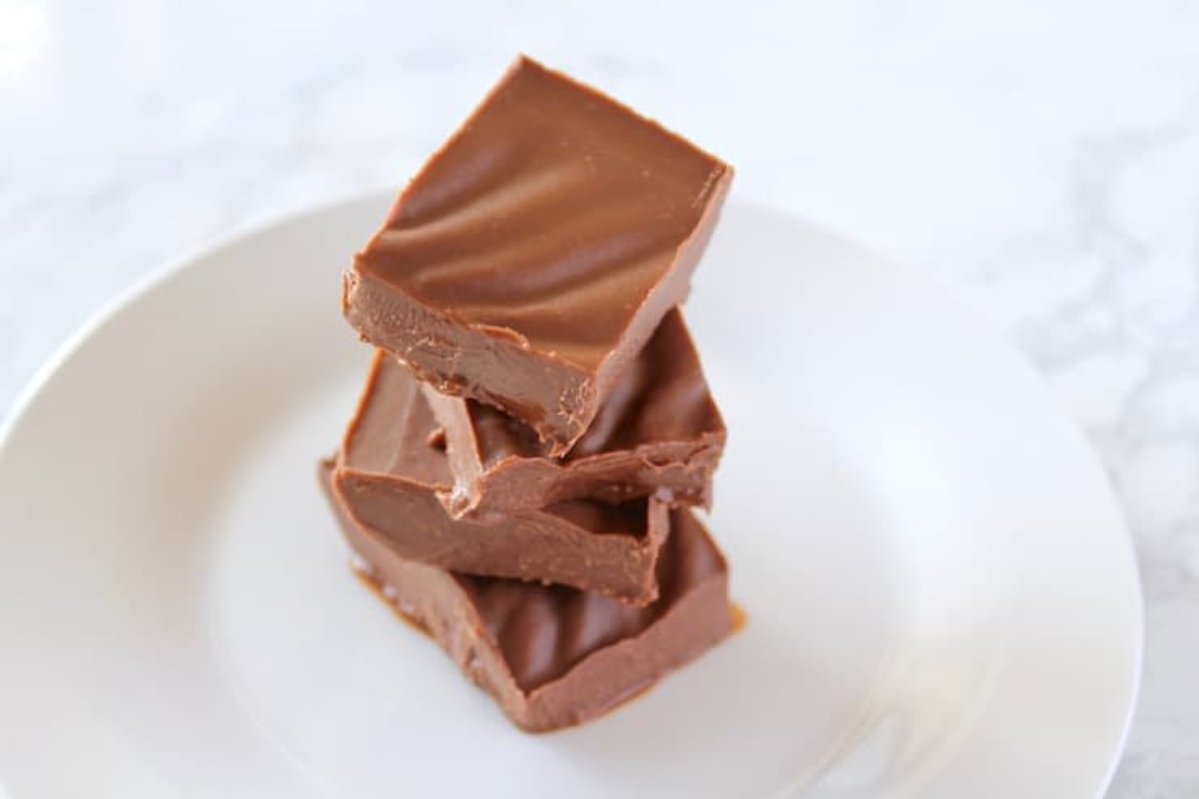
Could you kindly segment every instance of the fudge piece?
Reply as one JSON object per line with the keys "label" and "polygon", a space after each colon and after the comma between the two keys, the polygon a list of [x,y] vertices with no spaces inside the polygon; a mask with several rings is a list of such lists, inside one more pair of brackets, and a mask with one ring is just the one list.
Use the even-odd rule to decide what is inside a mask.
{"label": "fudge piece", "polygon": [[520,418],[549,444],[549,455],[563,455],[586,431],[616,383],[667,312],[685,298],[692,273],[708,239],[732,177],[731,167],[609,98],[521,56],[478,107],[399,195],[380,230],[354,259],[343,280],[343,312],[362,338],[393,353],[420,377],[445,393],[484,401]]}
{"label": "fudge piece", "polygon": [[[656,567],[662,596],[649,607],[637,608],[608,598],[563,587],[459,574],[401,558],[387,542],[353,522],[330,494],[331,503],[350,548],[361,558],[359,566],[403,615],[430,633],[470,679],[489,693],[514,723],[529,731],[546,731],[584,723],[610,710],[698,656],[731,633],[734,624],[727,593],[727,569],[723,557],[700,523],[685,509],[670,513],[671,534]],[[334,463],[326,461],[321,482],[328,488]]]}
{"label": "fudge piece", "polygon": [[522,511],[492,522],[450,519],[438,496],[451,490],[452,480],[446,453],[437,447],[438,426],[413,374],[381,351],[376,353],[355,417],[347,428],[334,475],[334,487],[343,506],[354,522],[383,539],[402,557],[461,572],[564,584],[644,605],[658,597],[654,566],[669,529],[668,506],[653,497],[617,505],[579,500]]}
{"label": "fudge piece", "polygon": [[477,401],[448,396],[424,385],[425,396],[445,433],[449,462],[454,478],[454,490],[441,498],[453,517],[503,515],[581,497],[617,503],[651,494],[673,506],[710,504],[712,476],[722,453],[726,436],[724,422],[708,390],[696,351],[679,310],[669,312],[653,337],[615,385],[595,420],[566,456],[560,459],[546,457],[547,448],[532,430],[515,418]]}

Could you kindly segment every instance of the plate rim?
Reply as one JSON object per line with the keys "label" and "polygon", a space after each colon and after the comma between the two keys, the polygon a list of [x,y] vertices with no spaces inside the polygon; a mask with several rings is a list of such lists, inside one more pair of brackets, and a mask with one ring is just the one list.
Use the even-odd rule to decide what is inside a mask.
{"label": "plate rim", "polygon": [[256,215],[223,231],[210,236],[168,257],[112,294],[59,342],[25,382],[8,407],[6,415],[0,419],[0,452],[4,451],[19,422],[53,376],[82,345],[106,325],[142,298],[217,251],[236,246],[244,241],[266,233],[274,228],[293,223],[306,217],[319,217],[349,206],[394,195],[394,191],[377,187],[335,194],[318,202]]}

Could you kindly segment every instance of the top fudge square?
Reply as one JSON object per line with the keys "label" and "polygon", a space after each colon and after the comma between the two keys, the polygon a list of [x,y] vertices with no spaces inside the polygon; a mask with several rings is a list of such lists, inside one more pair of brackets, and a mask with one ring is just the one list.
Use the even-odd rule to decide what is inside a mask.
{"label": "top fudge square", "polygon": [[362,338],[388,351],[440,392],[488,403],[520,419],[537,433],[553,457],[564,454],[587,430],[606,397],[667,312],[683,300],[732,178],[730,166],[608,97],[522,56],[397,198],[384,223],[343,276],[343,312]]}

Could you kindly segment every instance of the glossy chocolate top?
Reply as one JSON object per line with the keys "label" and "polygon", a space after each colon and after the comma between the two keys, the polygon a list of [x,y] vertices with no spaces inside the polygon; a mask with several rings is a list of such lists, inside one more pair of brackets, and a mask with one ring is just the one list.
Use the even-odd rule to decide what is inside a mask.
{"label": "glossy chocolate top", "polygon": [[391,285],[430,308],[495,337],[514,341],[586,369],[597,369],[619,343],[647,295],[673,266],[677,254],[696,232],[713,197],[724,190],[732,171],[727,165],[607,97],[523,56],[400,196],[384,226],[356,258],[355,269]]}
{"label": "glossy chocolate top", "polygon": [[613,599],[561,586],[547,586],[502,579],[457,575],[490,635],[494,638],[520,687],[528,692],[560,677],[593,652],[621,640],[633,639],[660,618],[699,584],[726,571],[725,561],[697,519],[687,510],[678,510],[671,513],[671,533],[658,560],[657,577],[660,588],[659,600],[647,607],[637,608]]}

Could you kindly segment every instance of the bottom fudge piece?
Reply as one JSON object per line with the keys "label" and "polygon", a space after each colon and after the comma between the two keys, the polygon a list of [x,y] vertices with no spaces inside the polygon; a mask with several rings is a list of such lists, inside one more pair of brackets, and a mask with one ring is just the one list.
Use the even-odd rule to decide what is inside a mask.
{"label": "bottom fudge piece", "polygon": [[515,724],[531,732],[541,732],[584,723],[604,713],[704,652],[732,632],[733,623],[727,591],[727,568],[724,558],[697,519],[686,509],[671,512],[672,529],[656,566],[661,598],[648,607],[638,608],[598,595],[565,587],[459,574],[400,558],[382,539],[364,530],[347,517],[330,488],[334,462],[324,462],[321,479],[348,545],[361,558],[363,571],[408,619],[428,631],[471,680],[490,693]]}
{"label": "bottom fudge piece", "polygon": [[437,496],[453,483],[446,453],[435,445],[440,430],[415,378],[391,358],[375,357],[356,413],[346,430],[334,475],[335,492],[352,521],[386,540],[402,557],[458,572],[561,584],[614,596],[636,605],[647,605],[658,596],[654,565],[669,529],[668,506],[654,498],[636,500],[619,505],[577,500],[524,511],[490,521],[450,519]]}

